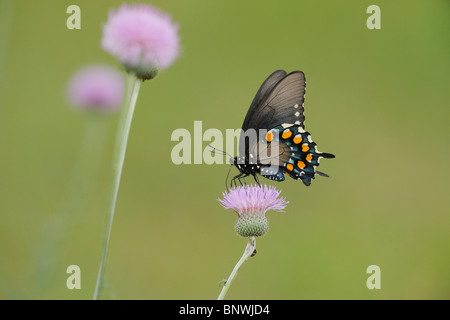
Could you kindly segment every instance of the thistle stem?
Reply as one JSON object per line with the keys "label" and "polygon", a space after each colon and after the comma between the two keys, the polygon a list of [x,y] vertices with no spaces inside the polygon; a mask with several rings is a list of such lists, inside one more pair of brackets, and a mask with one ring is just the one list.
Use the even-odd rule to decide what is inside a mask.
{"label": "thistle stem", "polygon": [[125,105],[122,109],[121,112],[113,157],[113,178],[108,202],[106,227],[104,235],[104,240],[97,280],[93,299],[95,300],[99,299],[100,292],[104,285],[104,277],[106,262],[108,251],[111,231],[120,182],[127,144],[129,134],[134,111],[138,97],[141,81],[134,76],[135,75],[128,75],[127,96],[125,100]]}
{"label": "thistle stem", "polygon": [[236,276],[242,264],[250,257],[254,255],[256,246],[256,242],[255,237],[250,237],[249,239],[243,255],[235,266],[228,279],[225,283],[219,296],[216,300],[223,300],[232,282]]}

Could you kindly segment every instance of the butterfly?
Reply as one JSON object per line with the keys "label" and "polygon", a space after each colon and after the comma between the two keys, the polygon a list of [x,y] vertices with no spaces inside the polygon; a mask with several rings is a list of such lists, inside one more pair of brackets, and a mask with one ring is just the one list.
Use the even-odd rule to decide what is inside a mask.
{"label": "butterfly", "polygon": [[333,154],[319,152],[316,144],[312,139],[310,133],[305,131],[304,100],[306,83],[304,73],[300,71],[294,71],[288,74],[283,70],[276,70],[262,84],[251,104],[243,123],[239,144],[239,156],[230,159],[230,163],[236,166],[240,173],[231,180],[231,186],[237,186],[236,179],[241,185],[247,176],[253,176],[256,182],[260,185],[258,175],[279,182],[284,180],[286,175],[296,180],[300,180],[308,187],[316,175],[329,176],[316,170],[321,158],[335,158]]}

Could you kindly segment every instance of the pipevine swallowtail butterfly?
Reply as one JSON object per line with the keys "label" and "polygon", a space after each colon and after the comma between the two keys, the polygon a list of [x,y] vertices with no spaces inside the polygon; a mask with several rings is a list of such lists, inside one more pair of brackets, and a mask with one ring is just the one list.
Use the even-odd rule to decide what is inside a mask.
{"label": "pipevine swallowtail butterfly", "polygon": [[[296,180],[300,180],[308,187],[316,175],[329,176],[316,170],[321,158],[334,158],[334,154],[318,152],[316,144],[313,140],[309,132],[305,131],[304,123],[305,119],[304,113],[305,77],[303,71],[294,71],[288,74],[283,70],[277,70],[266,79],[259,89],[248,111],[243,123],[239,144],[239,156],[230,159],[230,163],[236,166],[240,172],[231,181],[231,186],[236,185],[236,179],[242,184],[245,177],[252,175],[257,183],[260,184],[257,175],[276,181],[285,181],[285,174]],[[254,132],[254,139],[248,132]]]}

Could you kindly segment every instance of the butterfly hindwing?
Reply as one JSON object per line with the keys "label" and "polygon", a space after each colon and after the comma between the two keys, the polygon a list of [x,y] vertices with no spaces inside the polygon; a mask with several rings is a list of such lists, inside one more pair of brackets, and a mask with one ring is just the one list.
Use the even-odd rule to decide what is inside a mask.
{"label": "butterfly hindwing", "polygon": [[285,180],[285,177],[282,170],[279,169],[279,167],[269,166],[262,166],[260,169],[259,174],[263,176],[268,179],[280,182]]}
{"label": "butterfly hindwing", "polygon": [[292,178],[298,180],[302,180],[306,185],[310,185],[311,180],[315,178],[317,165],[319,166],[321,158],[334,158],[334,155],[318,151],[316,143],[312,141],[311,135],[300,126],[293,125],[288,127],[284,126],[278,126],[274,128],[267,133],[265,141],[261,140],[258,144],[258,163],[278,167],[278,170],[288,175]]}

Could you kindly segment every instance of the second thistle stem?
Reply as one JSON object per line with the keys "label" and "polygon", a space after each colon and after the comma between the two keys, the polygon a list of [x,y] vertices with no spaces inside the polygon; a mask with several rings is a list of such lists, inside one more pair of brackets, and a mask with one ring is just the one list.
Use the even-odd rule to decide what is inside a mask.
{"label": "second thistle stem", "polygon": [[250,237],[249,239],[246,247],[244,253],[241,258],[235,266],[228,279],[224,285],[220,294],[217,300],[223,300],[233,280],[236,276],[241,266],[249,257],[253,255],[255,251],[256,243],[255,237]]}
{"label": "second thistle stem", "polygon": [[103,247],[98,275],[93,299],[97,300],[103,285],[105,268],[109,245],[111,231],[119,188],[124,161],[128,138],[134,111],[136,104],[141,84],[141,80],[130,74],[128,77],[128,94],[126,99],[124,108],[122,108],[116,140],[116,143],[113,156],[113,178],[108,202],[107,223],[105,231]]}

